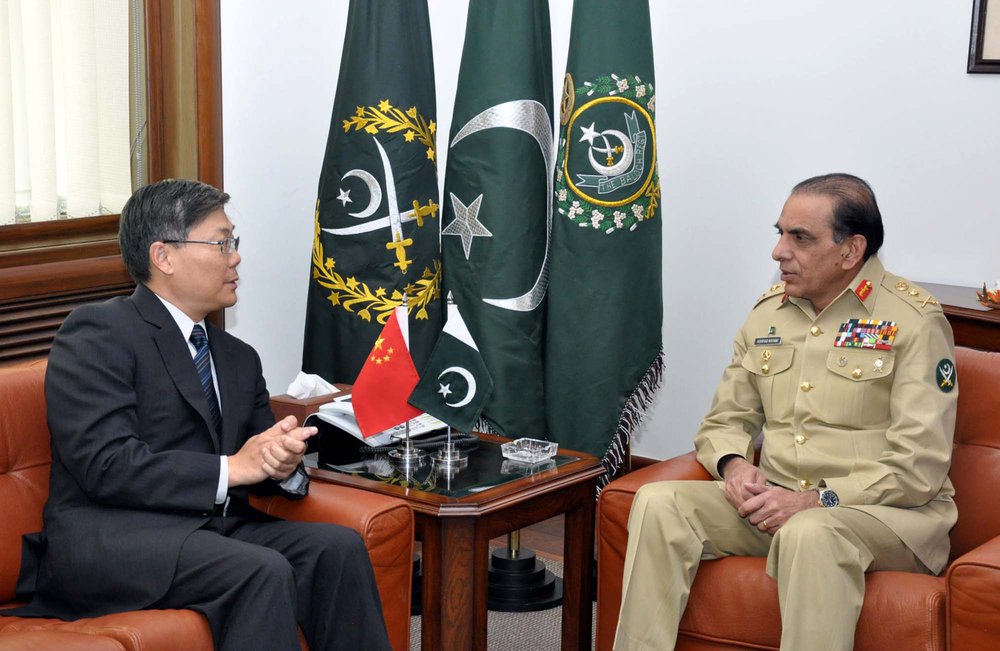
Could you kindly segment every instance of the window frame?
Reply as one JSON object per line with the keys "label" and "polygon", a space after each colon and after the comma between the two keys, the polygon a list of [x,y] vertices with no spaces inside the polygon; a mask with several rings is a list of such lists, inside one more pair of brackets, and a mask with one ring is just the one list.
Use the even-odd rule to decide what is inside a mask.
{"label": "window frame", "polygon": [[[170,178],[193,178],[223,188],[221,74],[221,19],[220,0],[145,0],[149,182]],[[67,314],[79,304],[130,293],[135,286],[123,265],[117,239],[119,214],[0,226],[0,365],[46,356],[56,331]],[[215,324],[225,326],[221,310],[208,316]]]}

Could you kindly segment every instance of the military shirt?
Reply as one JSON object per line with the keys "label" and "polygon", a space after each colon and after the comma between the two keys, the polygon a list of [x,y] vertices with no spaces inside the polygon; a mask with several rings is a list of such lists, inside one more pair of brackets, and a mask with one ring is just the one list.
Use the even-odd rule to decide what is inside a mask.
{"label": "military shirt", "polygon": [[734,353],[695,440],[699,461],[718,479],[717,463],[724,455],[737,454],[752,460],[755,437],[762,433],[760,467],[770,483],[800,491],[829,487],[837,493],[841,506],[871,513],[895,532],[930,570],[939,572],[947,562],[949,546],[948,532],[958,518],[949,475],[958,391],[952,331],[940,306],[925,290],[904,279],[886,272],[876,256],[872,256],[842,293],[817,315],[809,301],[786,296],[783,284],[772,287],[758,301],[734,341]]}

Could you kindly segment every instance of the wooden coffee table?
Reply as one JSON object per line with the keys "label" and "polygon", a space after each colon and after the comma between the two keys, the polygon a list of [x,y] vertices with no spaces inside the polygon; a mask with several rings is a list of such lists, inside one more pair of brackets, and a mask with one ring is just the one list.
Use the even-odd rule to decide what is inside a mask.
{"label": "wooden coffee table", "polygon": [[564,449],[552,460],[532,467],[504,462],[499,445],[507,439],[483,434],[478,448],[470,452],[470,464],[451,478],[429,464],[406,475],[386,473],[384,467],[373,472],[351,474],[320,468],[309,468],[313,480],[330,482],[399,497],[409,502],[415,512],[415,536],[423,544],[423,598],[422,651],[487,650],[487,583],[490,539],[565,513],[562,642],[563,651],[590,649],[592,617],[591,602],[596,480],[604,470],[596,457]]}

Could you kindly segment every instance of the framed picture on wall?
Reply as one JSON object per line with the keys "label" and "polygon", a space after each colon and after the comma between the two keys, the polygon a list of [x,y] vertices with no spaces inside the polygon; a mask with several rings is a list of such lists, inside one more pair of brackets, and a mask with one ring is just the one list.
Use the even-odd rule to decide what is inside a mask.
{"label": "framed picture on wall", "polygon": [[1000,73],[1000,0],[974,0],[969,58],[967,72],[972,73]]}

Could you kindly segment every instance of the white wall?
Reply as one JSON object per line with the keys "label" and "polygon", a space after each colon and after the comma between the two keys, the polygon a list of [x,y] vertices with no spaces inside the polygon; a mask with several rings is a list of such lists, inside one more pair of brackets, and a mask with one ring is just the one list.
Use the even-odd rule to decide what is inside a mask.
{"label": "white wall", "polygon": [[[846,170],[870,180],[878,196],[888,234],[881,258],[896,273],[927,282],[974,285],[1000,277],[1000,182],[1000,75],[969,75],[965,72],[972,2],[921,0],[846,0],[836,3],[801,0],[711,3],[676,0],[651,0],[664,226],[664,340],[668,369],[658,402],[633,448],[638,455],[662,458],[686,451],[731,351],[730,340],[757,296],[777,278],[769,253],[775,241],[772,225],[791,186],[808,175]],[[243,238],[240,303],[226,314],[228,329],[259,349],[272,393],[282,392],[299,368],[316,190],[339,69],[347,0],[277,3],[265,0],[222,0],[225,189],[234,196],[231,213]],[[431,0],[442,173],[463,39],[467,1]],[[550,0],[553,29],[554,78],[558,87],[564,72],[572,0]],[[611,34],[626,47],[629,36]]]}

